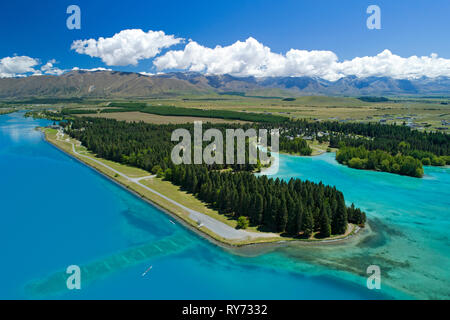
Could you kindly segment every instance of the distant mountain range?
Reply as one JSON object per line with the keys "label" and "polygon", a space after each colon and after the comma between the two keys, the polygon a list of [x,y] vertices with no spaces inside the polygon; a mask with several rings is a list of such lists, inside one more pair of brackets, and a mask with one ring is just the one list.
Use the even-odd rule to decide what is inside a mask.
{"label": "distant mountain range", "polygon": [[217,92],[238,91],[246,93],[263,89],[279,89],[288,94],[296,96],[309,95],[334,95],[357,96],[400,95],[434,95],[438,94],[443,95],[450,95],[450,77],[429,78],[425,77],[413,80],[395,79],[388,77],[376,77],[358,78],[354,76],[345,77],[333,82],[319,78],[307,77],[275,77],[257,78],[251,77],[241,78],[228,75],[215,75],[207,76],[196,73],[167,73],[156,77],[163,78],[183,80],[206,89],[211,89]]}
{"label": "distant mountain range", "polygon": [[446,77],[405,80],[382,77],[357,78],[353,76],[342,78],[334,82],[312,77],[271,77],[261,78],[247,77],[243,78],[226,75],[204,75],[199,73],[185,72],[170,73],[151,76],[147,76],[136,73],[111,71],[72,71],[59,76],[32,76],[24,78],[6,78],[0,79],[0,99],[38,97],[87,97],[108,98],[177,96],[191,94],[197,94],[201,95],[214,93],[225,94],[292,97],[307,95],[362,96],[415,95],[450,95],[450,78]]}

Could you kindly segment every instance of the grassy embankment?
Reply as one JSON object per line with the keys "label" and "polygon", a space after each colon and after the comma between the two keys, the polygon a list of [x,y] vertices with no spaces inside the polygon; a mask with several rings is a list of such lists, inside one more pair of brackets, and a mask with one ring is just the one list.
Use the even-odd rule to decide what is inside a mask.
{"label": "grassy embankment", "polygon": [[0,109],[0,115],[8,114],[16,111],[15,109],[1,108]]}
{"label": "grassy embankment", "polygon": [[[63,141],[56,139],[57,130],[48,128],[43,130],[48,141],[65,152],[76,158],[127,188],[140,196],[172,214],[176,218],[189,226],[194,230],[197,230],[215,240],[227,245],[238,246],[249,244],[274,242],[295,240],[300,241],[315,242],[327,240],[336,240],[345,238],[355,232],[355,226],[349,224],[348,232],[344,235],[334,236],[324,239],[315,239],[316,233],[312,235],[310,239],[301,239],[289,237],[257,238],[246,240],[236,240],[224,239],[208,229],[204,227],[199,228],[197,222],[189,218],[189,213],[181,208],[119,175],[105,167],[87,158],[76,155],[72,150],[72,143],[74,144],[77,152],[97,160],[126,175],[131,178],[149,177],[151,173],[141,169],[124,165],[97,157],[84,147],[79,145],[79,142],[65,135]],[[140,180],[141,183],[156,191],[189,208],[207,215],[236,229],[237,221],[217,212],[190,194],[169,182],[156,177]],[[260,232],[254,227],[250,227],[245,230],[253,232]]]}

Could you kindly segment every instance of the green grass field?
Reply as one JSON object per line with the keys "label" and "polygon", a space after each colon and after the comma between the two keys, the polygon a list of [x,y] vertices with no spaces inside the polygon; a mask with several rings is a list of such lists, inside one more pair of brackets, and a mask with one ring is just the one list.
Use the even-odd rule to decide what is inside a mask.
{"label": "green grass field", "polygon": [[[187,117],[198,115],[198,110],[206,111],[213,110],[209,116],[218,115],[222,111],[230,113],[229,121],[237,117],[231,112],[259,113],[266,117],[281,117],[314,119],[365,122],[377,122],[384,121],[389,124],[394,123],[400,124],[410,122],[415,124],[423,130],[429,130],[443,127],[442,121],[450,121],[450,98],[446,97],[433,98],[403,97],[389,97],[389,101],[377,102],[368,102],[352,97],[305,96],[296,98],[292,101],[284,101],[282,95],[277,90],[269,92],[250,92],[246,96],[236,95],[224,95],[214,94],[197,96],[193,95],[182,96],[174,98],[148,99],[141,99],[132,101],[128,100],[84,100],[75,102],[70,100],[60,102],[46,106],[58,109],[82,109],[90,112],[123,105],[134,106],[150,105],[153,112],[159,113],[162,117],[166,116],[186,118],[186,122],[193,121]],[[105,117],[121,119],[132,118],[133,122],[140,119],[126,111],[122,116],[117,113]],[[191,112],[186,110],[178,109],[164,110],[163,116],[160,111],[163,106],[173,106],[183,108],[196,109]],[[152,123],[151,118],[142,114],[142,119]],[[154,117],[155,123],[162,122],[160,118]],[[410,119],[397,119],[406,117]],[[40,104],[38,108],[44,108]],[[252,120],[242,118],[241,120]],[[249,95],[256,95],[250,98]],[[101,112],[98,116],[103,116]]]}

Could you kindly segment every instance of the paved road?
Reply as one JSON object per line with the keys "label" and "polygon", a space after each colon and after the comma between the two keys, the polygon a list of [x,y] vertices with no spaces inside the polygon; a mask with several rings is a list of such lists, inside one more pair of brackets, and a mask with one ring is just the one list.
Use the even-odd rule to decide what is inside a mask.
{"label": "paved road", "polygon": [[[177,202],[158,192],[139,182],[140,180],[153,177],[155,176],[150,176],[138,178],[132,178],[100,161],[88,156],[78,153],[75,149],[75,145],[69,141],[65,141],[71,143],[73,153],[81,157],[85,157],[106,168],[126,179],[155,194],[188,212],[191,219],[198,222],[200,226],[203,226],[223,238],[231,240],[243,240],[259,238],[277,237],[279,235],[272,233],[258,233],[235,229],[226,224],[207,215],[189,208]],[[58,131],[57,138],[58,140],[62,137],[63,133]]]}

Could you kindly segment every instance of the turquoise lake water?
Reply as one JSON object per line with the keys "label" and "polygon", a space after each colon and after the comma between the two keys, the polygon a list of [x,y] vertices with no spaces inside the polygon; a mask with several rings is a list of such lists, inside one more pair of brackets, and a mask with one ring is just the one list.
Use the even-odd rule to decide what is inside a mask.
{"label": "turquoise lake water", "polygon": [[[442,168],[425,168],[426,175],[423,180],[387,174],[349,169],[336,163],[332,153],[312,158],[281,156],[279,178],[299,177],[336,185],[348,199],[367,211],[371,228],[345,243],[325,245],[292,245],[244,256],[250,252],[234,253],[211,244],[180,225],[170,223],[168,216],[44,141],[42,134],[34,129],[38,125],[48,125],[49,121],[23,118],[23,112],[0,116],[1,215],[0,232],[1,263],[0,268],[0,299],[38,299],[47,298],[80,299],[367,299],[394,298],[449,298],[449,239],[450,171]],[[82,290],[65,290],[65,267],[74,264],[87,269],[88,276],[82,272]],[[366,267],[372,264],[380,265],[382,275],[382,290],[366,289]],[[142,253],[142,247],[162,246],[165,241],[176,244],[164,251],[165,255],[150,255],[131,264],[131,257]],[[130,263],[122,267],[110,264],[111,258]],[[144,278],[142,274],[151,264],[152,269]],[[29,289],[38,283],[38,291]]]}

